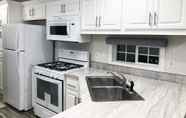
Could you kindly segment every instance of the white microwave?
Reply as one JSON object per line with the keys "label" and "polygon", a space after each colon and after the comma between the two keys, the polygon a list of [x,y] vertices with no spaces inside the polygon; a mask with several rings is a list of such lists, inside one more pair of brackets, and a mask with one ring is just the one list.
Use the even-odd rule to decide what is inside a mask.
{"label": "white microwave", "polygon": [[82,42],[83,40],[80,34],[80,16],[57,16],[55,17],[51,17],[47,19],[47,40],[54,40],[61,41],[78,42]]}

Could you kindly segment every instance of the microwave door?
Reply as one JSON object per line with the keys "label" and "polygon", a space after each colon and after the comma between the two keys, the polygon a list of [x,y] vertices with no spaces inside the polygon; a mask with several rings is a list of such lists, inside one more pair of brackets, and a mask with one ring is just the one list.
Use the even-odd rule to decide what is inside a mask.
{"label": "microwave door", "polygon": [[60,26],[50,26],[50,35],[55,35],[64,36],[68,36],[69,34],[68,28],[67,25],[62,25]]}

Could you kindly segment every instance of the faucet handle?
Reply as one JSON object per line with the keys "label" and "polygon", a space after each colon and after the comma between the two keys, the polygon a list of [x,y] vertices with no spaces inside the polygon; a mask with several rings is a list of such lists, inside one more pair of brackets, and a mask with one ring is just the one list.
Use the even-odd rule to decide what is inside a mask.
{"label": "faucet handle", "polygon": [[130,81],[130,88],[129,89],[131,92],[134,91],[134,81]]}

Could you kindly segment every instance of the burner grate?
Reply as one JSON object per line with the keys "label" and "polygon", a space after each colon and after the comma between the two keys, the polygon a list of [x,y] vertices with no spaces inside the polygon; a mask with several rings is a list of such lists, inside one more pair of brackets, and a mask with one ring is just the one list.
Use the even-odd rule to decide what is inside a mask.
{"label": "burner grate", "polygon": [[69,63],[60,61],[56,61],[58,62],[52,62],[48,63],[40,64],[38,66],[50,69],[52,70],[65,71],[72,69],[83,67],[82,65]]}

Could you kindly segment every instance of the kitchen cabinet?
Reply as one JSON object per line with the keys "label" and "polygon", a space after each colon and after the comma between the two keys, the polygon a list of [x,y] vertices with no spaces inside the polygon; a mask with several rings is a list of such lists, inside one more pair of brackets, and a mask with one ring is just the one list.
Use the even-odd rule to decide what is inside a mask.
{"label": "kitchen cabinet", "polygon": [[60,0],[53,2],[49,2],[47,5],[46,11],[47,15],[47,17],[57,16],[66,15],[78,15],[80,11],[80,1],[78,0]]}
{"label": "kitchen cabinet", "polygon": [[37,4],[33,3],[35,4],[29,3],[31,4],[25,3],[24,5],[23,12],[24,16],[23,14],[24,20],[24,21],[35,20],[39,20],[46,19],[46,15],[45,12],[46,8],[46,4],[44,3],[39,3]]}
{"label": "kitchen cabinet", "polygon": [[96,10],[96,0],[82,0],[81,7],[82,8],[81,11],[81,26],[82,30],[94,30],[96,29],[98,17],[95,15],[97,15],[96,12],[97,8]]}
{"label": "kitchen cabinet", "polygon": [[125,3],[124,9],[122,10],[126,11],[123,13],[125,13],[125,17],[124,17],[126,20],[126,26],[124,27],[128,28],[132,28],[136,29],[143,28],[151,28],[151,24],[150,19],[152,18],[152,14],[150,14],[150,3],[153,1],[151,0],[126,0]]}
{"label": "kitchen cabinet", "polygon": [[71,108],[72,107],[80,103],[81,99],[80,101],[80,95],[79,82],[79,78],[75,76],[69,75],[65,75],[65,80],[66,84],[65,89],[65,109]]}
{"label": "kitchen cabinet", "polygon": [[184,0],[156,0],[155,5],[154,18],[155,16],[154,20],[155,18],[154,22],[156,26],[157,24],[157,28],[170,29],[186,29],[186,1]]}
{"label": "kitchen cabinet", "polygon": [[117,2],[114,0],[82,0],[81,5],[81,10],[82,30],[120,30],[121,26],[121,18],[122,4],[122,0],[118,0]]}
{"label": "kitchen cabinet", "polygon": [[67,90],[66,97],[66,109],[68,109],[80,103],[80,99],[78,95],[77,94]]}
{"label": "kitchen cabinet", "polygon": [[125,24],[126,29],[186,29],[186,1],[184,0],[140,0],[126,0],[124,4],[124,17],[126,21],[126,26]]}
{"label": "kitchen cabinet", "polygon": [[5,25],[3,24],[7,24],[7,11],[8,7],[5,3],[5,5],[1,5],[0,8],[0,26]]}
{"label": "kitchen cabinet", "polygon": [[0,25],[15,23],[20,23],[22,20],[22,6],[20,2],[10,1],[0,1]]}

